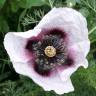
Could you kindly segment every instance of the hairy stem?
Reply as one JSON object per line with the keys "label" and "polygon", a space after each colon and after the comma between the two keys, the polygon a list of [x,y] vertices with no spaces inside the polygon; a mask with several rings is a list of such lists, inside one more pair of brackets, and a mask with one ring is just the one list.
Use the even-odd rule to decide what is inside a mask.
{"label": "hairy stem", "polygon": [[88,35],[90,35],[96,30],[96,26],[94,27],[89,31]]}

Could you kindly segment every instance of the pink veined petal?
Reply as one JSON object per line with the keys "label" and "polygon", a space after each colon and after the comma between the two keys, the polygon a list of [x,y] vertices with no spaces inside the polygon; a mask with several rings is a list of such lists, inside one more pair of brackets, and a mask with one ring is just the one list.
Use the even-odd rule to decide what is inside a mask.
{"label": "pink veined petal", "polygon": [[34,71],[33,67],[30,67],[30,62],[28,65],[28,61],[26,64],[17,62],[13,62],[13,66],[15,69],[17,73],[25,75],[31,78],[32,80],[33,78],[33,81],[42,87],[45,91],[49,91],[53,90],[58,94],[62,94],[74,91],[74,88],[71,82],[70,78],[67,80],[63,82],[60,78],[58,74],[58,73],[54,75],[53,75],[50,77],[43,77],[39,75]]}
{"label": "pink veined petal", "polygon": [[[80,57],[78,55],[77,58],[79,57],[79,58],[82,57],[81,61],[80,62],[78,61],[76,66],[72,67],[70,67],[61,72],[61,70],[58,71],[60,76],[63,81],[66,81],[72,74],[73,73],[81,66],[84,66],[82,67],[87,68],[88,66],[88,62],[86,58],[87,55],[90,49],[90,42],[88,38],[88,32],[86,19],[78,12],[70,8],[53,8],[49,13],[44,16],[44,17],[40,22],[35,28],[42,28],[40,29],[46,28],[44,29],[59,28],[63,30],[63,31],[67,33],[68,38],[67,42],[68,42],[67,48],[70,49],[71,47],[75,48],[76,51],[79,51],[80,49],[79,55],[80,53]],[[83,57],[81,56],[82,54],[83,56]]]}
{"label": "pink veined petal", "polygon": [[[26,32],[14,33],[9,33],[5,36],[4,43],[5,48],[7,51],[13,64],[14,69],[15,67],[16,72],[29,77],[36,83],[42,87],[47,91],[54,90],[56,93],[61,94],[70,92],[74,90],[73,86],[71,82],[70,77],[80,66],[84,66],[86,68],[88,67],[88,63],[86,57],[86,56],[88,53],[90,47],[90,43],[88,37],[88,33],[86,19],[78,12],[70,8],[53,8],[49,13],[45,15],[38,25],[33,29],[35,30],[30,30]],[[57,69],[57,74],[53,75],[51,76],[53,77],[43,77],[37,74],[32,66],[30,68],[30,63],[28,63],[32,58],[33,57],[28,54],[32,55],[24,49],[27,42],[27,39],[33,36],[37,36],[43,29],[50,29],[54,28],[59,28],[66,32],[68,37],[68,41],[67,39],[68,44],[67,46],[70,51],[71,47],[73,49],[78,53],[75,59],[76,60],[75,65],[65,69],[61,71],[62,70]],[[85,45],[86,43],[86,47]]]}
{"label": "pink veined petal", "polygon": [[[72,74],[76,71],[77,71],[77,69],[81,66],[82,66],[86,68],[87,65],[88,68],[88,62],[86,58],[85,61],[86,62],[82,62],[74,66],[70,67],[67,68],[61,71],[62,70],[57,69],[58,72],[62,81],[65,81],[69,79]],[[84,66],[84,65],[85,65],[85,66]]]}
{"label": "pink veined petal", "polygon": [[27,39],[33,36],[37,36],[40,32],[40,29],[35,29],[37,30],[30,30],[26,32],[11,32],[7,33],[4,39],[4,46],[6,50],[10,57],[11,61],[22,62],[26,62],[30,60],[31,58],[32,60],[32,56],[31,55],[25,48],[27,41]]}
{"label": "pink veined petal", "polygon": [[[87,55],[83,53],[85,52],[82,51],[85,51],[81,49],[83,48],[77,49],[81,46],[77,45],[75,46],[74,44],[72,47],[71,45],[70,52],[68,53],[72,53],[69,55],[73,56],[74,61],[74,65],[71,66],[61,70],[59,69],[57,69],[58,73],[59,73],[60,77],[62,80],[63,81],[65,81],[70,78],[70,77],[80,66],[84,66],[82,67],[86,68],[88,67],[88,62],[85,55]],[[87,48],[87,51],[85,50],[87,54],[88,49]],[[78,46],[79,46],[79,47],[78,48]]]}
{"label": "pink veined petal", "polygon": [[[24,32],[16,33],[15,32],[7,33],[6,37],[5,35],[4,44],[5,48],[7,51],[13,64],[13,66],[17,73],[19,73],[23,75],[25,75],[29,77],[34,80],[34,82],[38,83],[40,86],[44,88],[44,90],[48,91],[53,90],[58,94],[61,94],[70,92],[74,90],[73,86],[70,79],[65,82],[62,82],[59,76],[58,75],[54,76],[54,79],[52,75],[51,79],[50,77],[46,78],[43,77],[38,75],[33,69],[32,67],[28,66],[29,65],[27,61],[29,61],[33,58],[27,57],[27,53],[25,49],[24,49],[27,42],[27,38],[29,38],[34,35],[31,35],[31,31],[32,30],[28,31],[29,34],[26,33],[28,32]],[[10,45],[9,43],[10,41]]]}
{"label": "pink veined petal", "polygon": [[[73,46],[69,47],[69,50],[71,50],[71,49],[77,53],[72,55],[75,55],[74,58],[75,59],[75,63],[77,63],[77,66],[83,66],[84,68],[87,68],[88,67],[88,63],[86,57],[88,53],[90,51],[90,41],[89,40],[88,41],[84,41],[73,45]],[[80,63],[80,64],[79,64]],[[75,64],[76,65],[76,64]]]}

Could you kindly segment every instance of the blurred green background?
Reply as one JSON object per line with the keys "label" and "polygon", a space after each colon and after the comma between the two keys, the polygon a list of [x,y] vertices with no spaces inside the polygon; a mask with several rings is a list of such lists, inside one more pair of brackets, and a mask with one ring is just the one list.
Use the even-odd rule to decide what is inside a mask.
{"label": "blurred green background", "polygon": [[37,85],[31,80],[28,78],[17,74],[14,70],[7,54],[4,48],[3,43],[4,36],[7,32],[12,31],[12,32],[16,31],[16,32],[29,30],[30,29],[34,28],[46,13],[54,7],[71,7],[79,11],[83,15],[85,16],[88,22],[89,36],[91,43],[91,49],[87,57],[89,62],[89,66],[88,69],[81,68],[71,76],[72,81],[75,88],[75,91],[61,96],[96,96],[96,0],[0,0],[0,96],[60,96],[51,91],[52,92],[47,92],[43,91],[43,89]]}

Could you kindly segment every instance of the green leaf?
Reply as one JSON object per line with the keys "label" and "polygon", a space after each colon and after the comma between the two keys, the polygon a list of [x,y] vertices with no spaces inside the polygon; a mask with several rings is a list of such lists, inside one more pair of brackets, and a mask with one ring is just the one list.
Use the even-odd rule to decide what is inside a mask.
{"label": "green leaf", "polygon": [[1,15],[0,18],[0,32],[8,32],[9,31],[9,27],[7,22]]}
{"label": "green leaf", "polygon": [[27,9],[23,9],[25,10],[20,14],[19,19],[17,31],[19,32],[23,31],[22,30],[20,26],[20,23],[22,19],[26,14]]}
{"label": "green leaf", "polygon": [[33,6],[40,6],[44,4],[43,0],[19,0],[18,2],[20,7],[25,8],[31,8]]}
{"label": "green leaf", "polygon": [[89,10],[86,8],[81,8],[79,11],[83,16],[88,17],[89,13]]}
{"label": "green leaf", "polygon": [[2,8],[6,0],[0,0],[0,10]]}
{"label": "green leaf", "polygon": [[13,12],[17,12],[20,7],[19,6],[18,1],[14,0],[10,2],[11,6],[12,13]]}
{"label": "green leaf", "polygon": [[70,7],[72,7],[76,5],[76,0],[67,0],[66,3],[67,1],[67,6]]}

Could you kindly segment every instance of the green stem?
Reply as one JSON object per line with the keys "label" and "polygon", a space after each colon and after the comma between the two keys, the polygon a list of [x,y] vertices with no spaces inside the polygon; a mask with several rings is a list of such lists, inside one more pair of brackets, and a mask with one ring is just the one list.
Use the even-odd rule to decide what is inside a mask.
{"label": "green stem", "polygon": [[0,59],[0,61],[8,62],[12,62],[10,60],[2,59]]}
{"label": "green stem", "polygon": [[91,42],[91,44],[95,42],[96,42],[96,39],[93,39]]}
{"label": "green stem", "polygon": [[53,4],[52,0],[49,0],[49,2],[51,9],[53,8]]}
{"label": "green stem", "polygon": [[80,0],[93,11],[96,13],[96,9],[95,9],[89,4],[88,0],[87,1],[87,2],[83,0]]}
{"label": "green stem", "polygon": [[96,26],[90,30],[88,34],[89,35],[93,33],[96,29]]}

